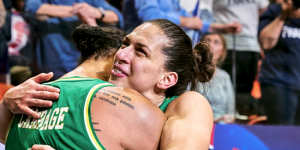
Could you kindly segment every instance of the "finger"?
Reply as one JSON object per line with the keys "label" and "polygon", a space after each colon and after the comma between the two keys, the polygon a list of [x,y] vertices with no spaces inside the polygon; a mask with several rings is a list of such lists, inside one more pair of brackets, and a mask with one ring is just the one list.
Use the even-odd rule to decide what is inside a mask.
{"label": "finger", "polygon": [[53,73],[51,72],[49,73],[41,73],[38,75],[32,78],[35,82],[40,83],[50,80],[53,76]]}
{"label": "finger", "polygon": [[37,99],[52,100],[57,100],[59,98],[59,94],[55,92],[41,91],[32,91],[32,97]]}
{"label": "finger", "polygon": [[45,91],[58,93],[61,91],[59,90],[61,89],[50,86],[46,85],[42,85],[38,84],[36,88],[36,90],[41,91]]}
{"label": "finger", "polygon": [[26,106],[27,107],[23,107],[21,110],[23,111],[23,113],[36,119],[39,119],[40,117],[39,113]]}
{"label": "finger", "polygon": [[36,144],[32,146],[31,150],[54,150],[51,146],[47,145],[38,145]]}
{"label": "finger", "polygon": [[52,105],[52,101],[46,100],[35,99],[31,99],[27,102],[28,106],[33,107],[31,106],[36,107],[51,107]]}

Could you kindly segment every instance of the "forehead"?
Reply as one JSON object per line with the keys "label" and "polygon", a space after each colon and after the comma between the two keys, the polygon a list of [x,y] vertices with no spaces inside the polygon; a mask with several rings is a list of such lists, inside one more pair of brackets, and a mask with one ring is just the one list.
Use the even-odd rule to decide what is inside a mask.
{"label": "forehead", "polygon": [[149,47],[158,46],[164,46],[168,43],[168,39],[164,33],[158,26],[154,25],[151,23],[144,23],[136,28],[136,29],[127,36],[131,41],[138,42]]}
{"label": "forehead", "polygon": [[217,34],[209,34],[211,35],[207,35],[203,38],[205,39],[208,39],[221,40],[221,37]]}

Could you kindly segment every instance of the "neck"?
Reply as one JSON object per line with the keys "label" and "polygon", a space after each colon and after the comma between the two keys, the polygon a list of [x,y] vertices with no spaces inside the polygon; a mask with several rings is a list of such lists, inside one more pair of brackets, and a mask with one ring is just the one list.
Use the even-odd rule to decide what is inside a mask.
{"label": "neck", "polygon": [[150,100],[155,106],[159,107],[163,102],[165,98],[165,93],[163,92],[158,93],[156,92],[143,92],[145,93],[141,93],[141,94]]}
{"label": "neck", "polygon": [[78,76],[85,77],[96,78],[101,79],[107,81],[109,76],[110,71],[112,66],[112,58],[101,58],[101,57],[96,60],[93,57],[87,60],[86,60],[72,71],[64,75],[63,77]]}

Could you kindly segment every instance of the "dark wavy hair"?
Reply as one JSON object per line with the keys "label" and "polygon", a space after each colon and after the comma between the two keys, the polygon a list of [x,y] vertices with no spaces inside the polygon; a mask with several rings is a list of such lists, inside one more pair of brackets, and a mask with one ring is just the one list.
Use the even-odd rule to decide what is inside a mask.
{"label": "dark wavy hair", "polygon": [[169,39],[169,42],[162,50],[167,59],[165,63],[165,67],[168,71],[172,71],[178,73],[178,81],[176,85],[170,88],[166,92],[166,96],[180,95],[186,90],[189,83],[191,84],[191,90],[196,90],[198,82],[205,82],[209,81],[212,77],[215,70],[215,66],[212,61],[212,53],[210,52],[208,44],[200,42],[196,45],[194,49],[193,49],[191,40],[180,27],[173,23],[167,20],[163,19],[159,19],[155,20],[147,21],[159,27]]}
{"label": "dark wavy hair", "polygon": [[77,48],[81,53],[81,58],[80,62],[82,62],[90,58],[95,56],[95,59],[98,59],[98,57],[110,57],[114,55],[121,45],[122,44],[122,40],[125,35],[125,32],[115,27],[100,27],[98,26],[96,27],[83,24],[79,26],[73,31],[72,36]]}

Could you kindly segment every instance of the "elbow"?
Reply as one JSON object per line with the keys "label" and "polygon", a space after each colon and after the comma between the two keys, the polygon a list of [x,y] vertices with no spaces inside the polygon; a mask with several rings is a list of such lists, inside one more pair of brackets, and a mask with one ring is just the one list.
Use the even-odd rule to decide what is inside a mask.
{"label": "elbow", "polygon": [[111,20],[111,22],[115,23],[119,22],[119,18],[117,14],[113,14],[115,15],[112,15]]}
{"label": "elbow", "polygon": [[272,37],[268,37],[260,36],[259,40],[260,38],[260,44],[262,49],[267,50],[271,49],[272,48],[276,45],[277,41],[273,38]]}

